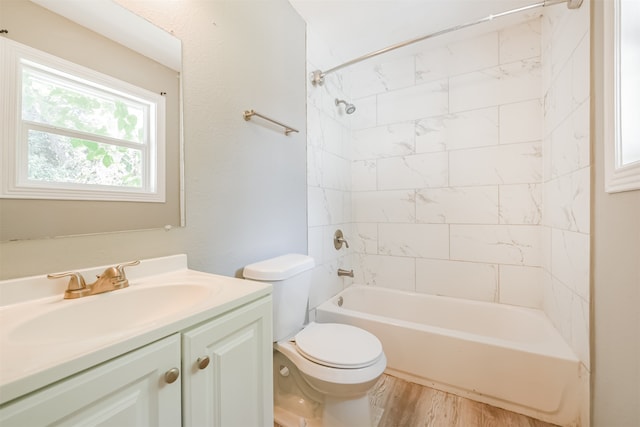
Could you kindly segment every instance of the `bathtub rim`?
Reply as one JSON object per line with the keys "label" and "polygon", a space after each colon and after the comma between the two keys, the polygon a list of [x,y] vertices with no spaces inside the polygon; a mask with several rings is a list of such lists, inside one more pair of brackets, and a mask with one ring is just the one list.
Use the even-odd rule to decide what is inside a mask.
{"label": "bathtub rim", "polygon": [[[320,305],[316,307],[316,319],[318,311],[326,311],[334,313],[343,313],[373,321],[383,321],[395,326],[416,329],[415,325],[421,326],[436,334],[444,336],[451,336],[477,343],[495,345],[542,356],[554,357],[570,362],[581,363],[579,358],[564,340],[543,310],[494,302],[481,301],[445,296],[422,293],[399,289],[394,289],[371,285],[352,284]],[[359,291],[363,289],[369,291],[398,294],[408,297],[415,296],[477,306],[496,306],[502,310],[519,311],[534,315],[547,323],[546,327],[550,329],[555,335],[549,345],[543,348],[536,344],[532,344],[522,341],[514,341],[490,336],[431,325],[426,325],[416,322],[392,318],[338,306],[338,299],[345,296],[349,291]]]}

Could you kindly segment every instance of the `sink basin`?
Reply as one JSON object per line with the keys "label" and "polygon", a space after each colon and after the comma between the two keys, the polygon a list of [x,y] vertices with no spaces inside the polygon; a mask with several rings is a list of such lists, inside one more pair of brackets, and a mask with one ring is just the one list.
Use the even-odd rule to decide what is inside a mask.
{"label": "sink basin", "polygon": [[127,335],[139,328],[151,324],[155,321],[169,317],[196,305],[215,292],[215,287],[195,284],[172,284],[168,285],[135,288],[131,287],[124,289],[74,300],[62,300],[55,303],[60,306],[29,319],[17,325],[7,337],[14,342],[47,344],[71,342],[82,340],[102,339],[116,335]]}

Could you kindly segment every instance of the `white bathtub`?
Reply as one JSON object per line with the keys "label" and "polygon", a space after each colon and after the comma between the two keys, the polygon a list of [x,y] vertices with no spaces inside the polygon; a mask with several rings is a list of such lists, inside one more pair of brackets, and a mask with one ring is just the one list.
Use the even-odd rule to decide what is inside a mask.
{"label": "white bathtub", "polygon": [[500,304],[473,301],[392,290],[378,287],[353,285],[316,309],[317,322],[333,322],[351,324],[372,332],[381,340],[388,362],[387,373],[418,383],[564,426],[575,426],[579,418],[581,397],[580,362],[555,329],[542,311]]}

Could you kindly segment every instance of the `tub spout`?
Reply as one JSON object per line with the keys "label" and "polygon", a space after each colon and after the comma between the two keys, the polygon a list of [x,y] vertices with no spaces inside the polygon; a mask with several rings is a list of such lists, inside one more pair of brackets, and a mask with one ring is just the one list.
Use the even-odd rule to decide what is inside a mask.
{"label": "tub spout", "polygon": [[353,278],[354,276],[353,270],[349,270],[341,269],[339,268],[337,272],[338,276],[342,277],[343,276],[347,276]]}

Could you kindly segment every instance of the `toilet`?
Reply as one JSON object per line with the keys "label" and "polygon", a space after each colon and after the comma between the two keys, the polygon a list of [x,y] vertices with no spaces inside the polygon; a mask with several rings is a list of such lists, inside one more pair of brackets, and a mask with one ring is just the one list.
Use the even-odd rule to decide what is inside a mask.
{"label": "toilet", "polygon": [[243,271],[244,278],[272,284],[273,306],[274,421],[284,427],[372,427],[374,418],[367,393],[375,384],[386,368],[386,359],[380,341],[371,333],[350,325],[330,323],[305,323],[311,280],[311,271],[314,266],[314,258],[298,254],[288,254],[246,266]]}

